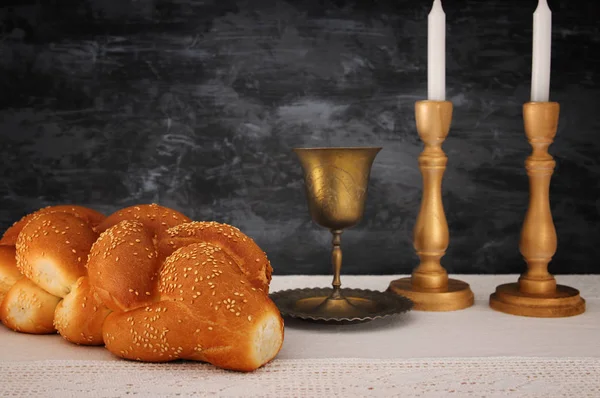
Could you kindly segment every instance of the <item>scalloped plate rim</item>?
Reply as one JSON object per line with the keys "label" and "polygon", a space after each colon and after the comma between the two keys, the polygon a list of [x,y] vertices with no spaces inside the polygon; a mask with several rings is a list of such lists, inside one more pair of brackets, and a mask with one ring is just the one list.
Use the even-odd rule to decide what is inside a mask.
{"label": "scalloped plate rim", "polygon": [[305,313],[290,313],[289,311],[283,310],[277,306],[276,300],[281,296],[285,296],[286,293],[291,292],[296,292],[298,293],[312,291],[316,292],[323,291],[323,292],[333,290],[329,287],[308,287],[304,288],[296,288],[279,290],[269,294],[269,296],[275,304],[283,317],[285,316],[297,319],[318,321],[331,322],[353,322],[370,321],[378,319],[382,319],[388,317],[397,316],[410,311],[414,308],[414,302],[407,297],[378,290],[357,288],[343,288],[342,290],[353,292],[367,292],[385,295],[393,299],[407,303],[407,308],[399,311],[385,312],[371,316],[348,318],[347,317],[341,318],[316,316]]}

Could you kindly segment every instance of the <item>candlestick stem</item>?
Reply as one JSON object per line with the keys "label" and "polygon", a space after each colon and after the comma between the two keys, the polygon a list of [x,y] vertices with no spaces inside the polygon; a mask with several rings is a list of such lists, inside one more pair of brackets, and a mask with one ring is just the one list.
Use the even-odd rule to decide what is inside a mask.
{"label": "candlestick stem", "polygon": [[466,308],[473,304],[473,294],[467,283],[449,278],[440,262],[446,251],[449,241],[449,230],[442,202],[442,180],[448,159],[442,149],[442,144],[448,134],[452,117],[452,103],[448,101],[420,101],[415,104],[417,129],[425,147],[419,158],[419,165],[423,178],[423,195],[420,209],[414,229],[414,247],[420,259],[420,263],[413,272],[411,278],[404,278],[390,282],[389,291],[408,297],[414,302],[416,310],[433,311],[448,311]]}

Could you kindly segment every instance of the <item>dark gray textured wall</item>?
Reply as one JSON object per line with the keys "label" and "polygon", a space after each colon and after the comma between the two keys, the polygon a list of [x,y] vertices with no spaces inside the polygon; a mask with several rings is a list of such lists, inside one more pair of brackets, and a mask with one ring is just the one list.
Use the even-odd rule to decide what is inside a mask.
{"label": "dark gray textured wall", "polygon": [[[69,202],[90,206],[106,213],[137,203],[155,202],[178,209],[194,218],[232,223],[254,237],[270,256],[277,273],[329,273],[329,234],[311,222],[306,207],[299,164],[290,150],[296,146],[383,145],[373,167],[365,217],[361,224],[344,234],[345,273],[408,273],[417,263],[410,238],[420,202],[421,180],[416,159],[422,148],[414,126],[414,102],[426,96],[426,19],[431,1],[258,0],[254,1],[208,0],[58,0],[39,4],[14,1],[14,8],[0,8],[3,30],[0,40],[0,138],[3,180],[0,186],[0,226],[5,227],[22,215],[45,205]],[[450,272],[483,273],[521,272],[525,267],[518,252],[518,237],[529,194],[523,162],[530,150],[522,129],[521,106],[529,97],[532,14],[536,0],[445,1],[447,20],[447,93],[455,108],[452,130],[444,146],[450,160],[444,181],[444,202],[451,233],[450,246],[443,263]],[[554,13],[554,30],[551,99],[562,103],[559,132],[551,151],[558,163],[552,183],[552,207],[560,244],[550,271],[579,273],[600,272],[600,191],[599,88],[600,39],[595,2],[549,1]]]}

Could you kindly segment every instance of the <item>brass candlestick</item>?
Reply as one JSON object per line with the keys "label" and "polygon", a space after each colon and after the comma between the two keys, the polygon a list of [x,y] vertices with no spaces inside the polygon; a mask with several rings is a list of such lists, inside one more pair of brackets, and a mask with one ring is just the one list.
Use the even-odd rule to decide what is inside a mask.
{"label": "brass candlestick", "polygon": [[453,311],[473,306],[474,297],[469,285],[465,282],[449,278],[445,269],[441,266],[440,261],[444,255],[449,243],[449,235],[448,226],[443,207],[441,190],[443,174],[447,163],[447,158],[441,147],[448,134],[452,117],[452,103],[448,101],[418,101],[415,106],[417,131],[425,146],[419,158],[419,165],[423,178],[423,192],[421,206],[414,230],[414,247],[420,259],[420,264],[413,272],[411,277],[399,279],[391,282],[388,290],[411,299],[414,303],[414,309],[425,311]]}
{"label": "brass candlestick", "polygon": [[495,293],[490,296],[490,306],[496,310],[515,315],[538,317],[563,317],[581,314],[585,311],[585,301],[580,296],[578,290],[567,286],[557,285],[555,278],[548,272],[548,264],[557,250],[557,239],[550,208],[549,195],[549,186],[555,163],[548,150],[556,134],[559,115],[559,104],[554,102],[531,102],[525,104],[523,108],[525,131],[529,142],[534,150],[525,162],[530,184],[530,200],[521,233],[519,248],[527,264],[527,271],[521,275],[517,283],[506,284],[498,286]]}

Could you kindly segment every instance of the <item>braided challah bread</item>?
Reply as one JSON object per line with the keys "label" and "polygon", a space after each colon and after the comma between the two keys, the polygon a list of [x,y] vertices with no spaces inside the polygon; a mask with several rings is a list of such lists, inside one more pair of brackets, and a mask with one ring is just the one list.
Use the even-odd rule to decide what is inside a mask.
{"label": "braided challah bread", "polygon": [[44,208],[21,219],[7,230],[0,241],[0,321],[15,331],[40,334],[57,332],[71,343],[86,345],[103,345],[114,354],[127,359],[160,362],[182,359],[205,361],[226,369],[251,371],[267,363],[277,355],[283,343],[283,320],[268,294],[272,268],[265,254],[252,239],[235,227],[215,222],[194,222],[177,211],[153,204],[134,206],[120,210],[107,217],[91,209],[79,206],[56,206]]}

